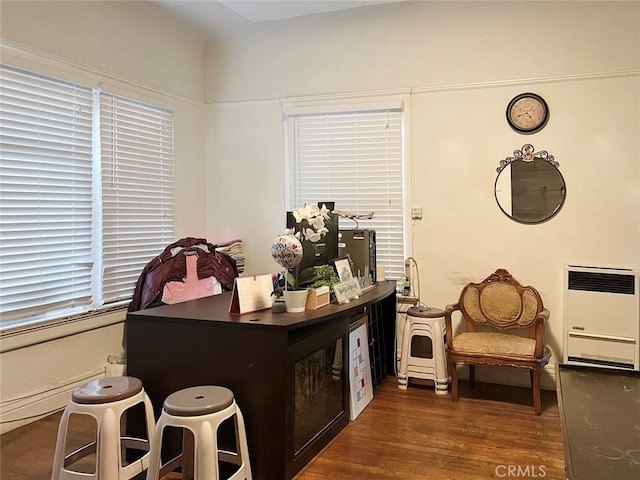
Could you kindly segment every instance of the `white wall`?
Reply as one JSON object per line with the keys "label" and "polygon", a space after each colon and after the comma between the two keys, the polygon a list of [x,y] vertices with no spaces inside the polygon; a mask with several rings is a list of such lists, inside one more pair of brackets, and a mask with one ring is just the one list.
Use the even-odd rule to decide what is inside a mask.
{"label": "white wall", "polygon": [[170,15],[163,10],[143,1],[3,1],[0,7],[3,40],[7,39],[101,69],[124,78],[156,87],[198,101],[204,100],[205,87],[202,72],[205,50],[202,31]]}
{"label": "white wall", "polygon": [[225,239],[242,238],[245,257],[245,272],[273,272],[276,265],[271,259],[270,248],[275,236],[284,230],[284,190],[283,137],[280,105],[276,102],[260,102],[255,104],[214,107],[207,110],[207,123],[206,198],[207,238]]}
{"label": "white wall", "polygon": [[207,101],[212,102],[273,99],[285,97],[425,87],[462,86],[482,82],[527,81],[565,75],[638,69],[638,2],[564,2],[416,1],[373,6],[292,19],[254,24],[247,22],[241,32],[216,40],[209,45],[207,57]]}
{"label": "white wall", "polygon": [[[208,97],[207,128],[212,140],[207,147],[207,228],[209,235],[221,227],[247,240],[247,271],[276,271],[268,250],[273,239],[284,227],[283,138],[280,101],[294,97],[339,96],[384,91],[411,91],[410,114],[412,206],[423,207],[424,218],[414,227],[413,256],[419,264],[422,301],[438,307],[455,302],[464,283],[481,280],[500,267],[508,269],[519,281],[538,287],[552,316],[547,331],[555,362],[561,359],[563,310],[562,273],[564,263],[640,268],[640,2],[410,2],[247,26],[243,35],[217,43],[207,57]],[[556,156],[567,185],[567,201],[557,217],[541,225],[522,225],[509,220],[496,205],[493,192],[497,163],[527,142]],[[512,132],[505,120],[506,105],[516,94],[533,90],[547,100],[551,113],[549,124],[538,134],[526,136]],[[227,204],[233,198],[232,209],[218,209],[211,206]],[[515,382],[528,383],[528,378],[518,376]],[[553,386],[549,375],[545,386]]]}
{"label": "white wall", "polygon": [[[105,90],[167,106],[174,111],[176,237],[204,236],[205,230],[204,129],[204,59],[206,39],[203,33],[146,2],[4,2],[0,4],[3,62],[89,85],[103,83]],[[2,337],[0,359],[1,422],[0,433],[26,423],[12,421],[60,408],[67,403],[70,393],[77,384],[104,373],[105,360],[109,354],[124,356],[123,339],[124,311],[82,323],[91,330],[73,334],[77,327],[66,325],[27,334]]]}

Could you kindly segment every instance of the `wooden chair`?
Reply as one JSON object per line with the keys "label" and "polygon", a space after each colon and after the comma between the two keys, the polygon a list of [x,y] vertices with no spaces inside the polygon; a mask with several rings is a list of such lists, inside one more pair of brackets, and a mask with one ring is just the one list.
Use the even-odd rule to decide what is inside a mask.
{"label": "wooden chair", "polygon": [[[451,378],[451,389],[452,401],[458,401],[458,380],[455,366],[456,362],[469,364],[469,380],[473,384],[476,364],[504,366],[529,369],[532,387],[534,411],[538,416],[541,412],[540,393],[541,373],[551,357],[551,351],[545,345],[545,322],[549,317],[549,311],[544,308],[542,300],[537,290],[530,286],[521,286],[506,269],[499,269],[480,283],[470,283],[463,288],[457,304],[447,305],[445,309],[446,337],[446,352],[448,367]],[[461,312],[464,321],[465,331],[453,336],[452,316],[455,311]],[[513,330],[526,331],[526,336],[518,335]]]}

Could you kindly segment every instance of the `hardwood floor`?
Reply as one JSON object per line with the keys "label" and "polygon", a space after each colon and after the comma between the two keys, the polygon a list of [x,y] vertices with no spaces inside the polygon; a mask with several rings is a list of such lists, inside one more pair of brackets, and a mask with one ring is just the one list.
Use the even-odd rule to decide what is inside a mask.
{"label": "hardwood floor", "polygon": [[562,437],[555,392],[542,391],[543,412],[539,417],[534,414],[530,390],[477,383],[472,391],[465,382],[460,382],[460,400],[456,403],[451,402],[450,396],[435,396],[431,382],[426,382],[427,388],[410,387],[405,391],[398,390],[395,378],[390,378],[376,393],[373,401],[357,419],[353,422],[297,476],[295,480],[342,479],[464,480],[507,477],[508,468],[517,473],[520,466],[520,477],[543,477],[547,479],[565,479]]}
{"label": "hardwood floor", "polygon": [[[350,423],[322,452],[296,476],[295,480],[341,479],[358,480],[384,480],[391,479],[414,480],[466,480],[496,478],[526,478],[565,479],[563,447],[558,407],[554,392],[542,391],[542,415],[534,415],[530,389],[476,383],[473,389],[463,381],[460,385],[460,401],[454,404],[448,396],[436,396],[431,382],[414,381],[406,391],[399,390],[395,378],[391,377],[375,391],[374,399],[355,421]],[[57,430],[60,414],[56,414],[1,436],[0,477],[4,480],[49,480]],[[254,474],[255,480],[275,480],[258,476]],[[76,435],[84,435],[79,424]]]}

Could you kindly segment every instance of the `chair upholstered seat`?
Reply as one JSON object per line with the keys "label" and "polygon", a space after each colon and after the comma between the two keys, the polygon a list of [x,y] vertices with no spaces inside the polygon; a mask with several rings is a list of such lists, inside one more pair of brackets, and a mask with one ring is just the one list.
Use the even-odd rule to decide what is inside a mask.
{"label": "chair upholstered seat", "polygon": [[[447,305],[445,309],[446,339],[446,350],[448,369],[451,379],[451,389],[452,401],[458,401],[458,379],[456,363],[464,363],[469,365],[469,379],[473,384],[475,373],[475,365],[490,365],[529,369],[533,395],[534,410],[536,414],[541,414],[540,395],[541,374],[551,355],[550,349],[545,346],[545,323],[549,317],[549,312],[544,306],[540,295],[536,289],[530,286],[523,286],[515,280],[507,270],[499,269],[479,283],[470,283],[464,287],[456,304]],[[456,334],[453,323],[454,314],[462,320],[462,332]]]}
{"label": "chair upholstered seat", "polygon": [[519,356],[532,359],[534,355],[535,345],[535,340],[514,335],[508,334],[489,332],[465,332],[455,337],[452,342],[454,351],[462,352],[467,352],[475,354],[489,354],[499,356]]}

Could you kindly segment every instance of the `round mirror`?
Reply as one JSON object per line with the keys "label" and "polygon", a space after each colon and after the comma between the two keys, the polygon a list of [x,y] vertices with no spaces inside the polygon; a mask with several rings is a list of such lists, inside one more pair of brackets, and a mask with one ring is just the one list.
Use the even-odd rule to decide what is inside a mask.
{"label": "round mirror", "polygon": [[564,202],[566,194],[566,188],[564,179],[558,168],[550,163],[546,158],[532,158],[528,161],[521,158],[512,158],[506,166],[499,168],[494,188],[496,201],[503,212],[512,219],[519,222],[529,224],[541,223],[553,217],[561,208]]}

